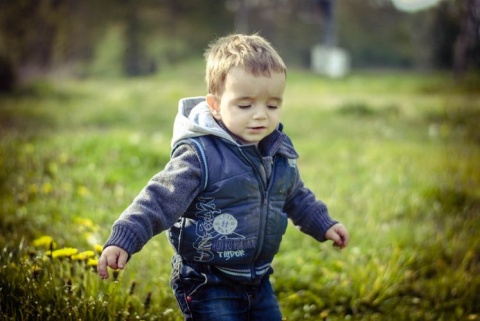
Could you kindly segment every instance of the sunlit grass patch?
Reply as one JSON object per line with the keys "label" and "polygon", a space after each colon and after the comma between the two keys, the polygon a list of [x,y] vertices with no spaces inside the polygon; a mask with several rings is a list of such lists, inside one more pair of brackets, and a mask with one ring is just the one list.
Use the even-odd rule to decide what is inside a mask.
{"label": "sunlit grass patch", "polygon": [[[332,81],[307,72],[289,71],[283,122],[300,155],[298,163],[305,183],[328,205],[332,215],[347,226],[351,234],[351,245],[341,253],[327,243],[319,244],[290,225],[274,264],[272,280],[285,316],[290,320],[480,320],[479,276],[480,151],[475,132],[480,100],[476,92],[457,90],[445,75],[359,74]],[[164,167],[169,158],[171,134],[178,98],[205,94],[201,73],[196,81],[187,70],[171,70],[152,78],[69,81],[41,85],[26,93],[2,97],[0,153],[0,302],[0,317],[21,320],[36,318],[56,320],[102,320],[107,319],[182,320],[168,284],[172,249],[164,235],[157,236],[130,260],[125,271],[115,273],[116,281],[100,281],[94,271],[112,223],[153,175]]]}
{"label": "sunlit grass patch", "polygon": [[43,237],[41,242],[32,242],[38,246],[29,245],[23,242],[17,247],[4,247],[0,255],[0,295],[2,302],[0,309],[0,316],[14,320],[29,320],[33,318],[41,320],[128,320],[132,319],[155,320],[176,320],[172,307],[162,308],[159,304],[165,304],[159,296],[161,292],[154,293],[144,291],[145,287],[138,288],[138,281],[124,281],[121,271],[110,271],[114,282],[105,282],[100,280],[96,274],[97,261],[95,252],[91,250],[81,251],[77,248],[67,247],[51,251],[45,251],[43,242],[48,237]]}

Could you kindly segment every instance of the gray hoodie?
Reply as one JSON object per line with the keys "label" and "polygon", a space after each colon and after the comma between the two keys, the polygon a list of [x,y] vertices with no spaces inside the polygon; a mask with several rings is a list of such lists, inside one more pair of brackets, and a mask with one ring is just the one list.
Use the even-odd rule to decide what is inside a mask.
{"label": "gray hoodie", "polygon": [[195,97],[191,98],[186,98],[179,101],[178,112],[174,122],[173,135],[171,145],[173,147],[180,141],[184,139],[206,135],[212,135],[234,142],[235,141],[216,121],[213,117],[206,102],[205,97]]}

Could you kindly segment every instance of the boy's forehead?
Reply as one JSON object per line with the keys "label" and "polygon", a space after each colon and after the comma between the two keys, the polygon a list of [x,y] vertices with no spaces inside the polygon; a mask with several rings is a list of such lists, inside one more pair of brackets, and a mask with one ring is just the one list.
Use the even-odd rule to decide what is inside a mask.
{"label": "boy's forehead", "polygon": [[266,91],[272,95],[282,97],[285,86],[285,74],[280,72],[273,71],[266,75],[256,75],[243,68],[238,68],[233,68],[226,74],[224,85],[224,90],[232,91],[232,90],[237,92],[235,94],[243,95],[242,94],[248,95],[253,92]]}
{"label": "boy's forehead", "polygon": [[257,78],[265,77],[270,78],[275,77],[275,78],[280,76],[280,77],[286,79],[285,74],[286,73],[273,70],[269,70],[267,69],[261,72],[255,71],[247,67],[243,66],[237,66],[229,69],[225,74],[224,81],[226,82],[227,79],[234,77],[243,77],[248,78],[252,77]]}

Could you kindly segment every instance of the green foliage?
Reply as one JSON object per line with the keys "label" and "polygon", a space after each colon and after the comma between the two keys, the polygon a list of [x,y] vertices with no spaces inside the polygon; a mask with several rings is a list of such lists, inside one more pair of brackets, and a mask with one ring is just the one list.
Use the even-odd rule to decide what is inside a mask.
{"label": "green foliage", "polygon": [[[68,74],[78,76],[101,76],[114,77],[118,75],[136,76],[156,73],[192,57],[200,56],[208,42],[216,37],[241,30],[242,20],[247,26],[247,33],[259,32],[270,40],[290,66],[309,67],[311,47],[324,41],[325,23],[313,0],[245,1],[248,6],[248,18],[241,18],[238,9],[239,2],[230,0],[165,1],[149,0],[58,1],[12,0],[0,1],[0,90],[10,90],[18,82],[47,74]],[[337,44],[350,54],[353,68],[402,68],[429,67],[452,68],[454,60],[454,45],[460,37],[461,25],[471,10],[464,8],[465,0],[440,1],[439,5],[429,10],[413,13],[407,13],[395,9],[391,1],[370,1],[345,0],[335,2],[335,25]],[[478,71],[478,41],[473,34],[468,50],[464,54],[468,70]]]}
{"label": "green foliage", "polygon": [[[329,207],[331,214],[347,226],[351,234],[351,245],[342,252],[332,248],[330,243],[318,243],[290,226],[274,263],[275,273],[272,278],[284,315],[289,320],[476,320],[480,317],[480,240],[478,236],[480,207],[480,152],[476,120],[480,109],[478,93],[458,87],[446,75],[374,74],[356,74],[333,82],[310,73],[289,71],[283,122],[301,156],[299,162],[304,181]],[[45,82],[0,98],[0,318],[7,320],[133,320],[180,320],[181,316],[168,284],[172,251],[165,237],[157,236],[139,253],[134,255],[116,281],[101,281],[92,270],[93,262],[73,254],[63,257],[54,251],[72,247],[82,253],[98,247],[108,236],[111,224],[151,177],[165,165],[169,158],[171,132],[179,98],[204,94],[201,63],[193,62],[175,70],[167,69],[160,75],[148,78]],[[38,237],[50,235],[58,248],[39,245]]]}
{"label": "green foliage", "polygon": [[105,34],[102,39],[96,47],[94,57],[88,67],[87,73],[91,76],[96,77],[118,77],[123,75],[122,66],[124,42],[122,36],[123,29],[119,26],[112,26],[106,30]]}
{"label": "green foliage", "polygon": [[45,249],[29,247],[25,248],[23,241],[18,248],[5,247],[0,255],[0,261],[3,267],[0,271],[0,290],[2,301],[0,312],[1,320],[29,320],[33,319],[44,320],[126,320],[134,319],[151,320],[176,320],[172,309],[168,309],[158,314],[159,308],[156,304],[152,304],[152,293],[148,292],[143,299],[135,293],[136,285],[134,281],[129,285],[122,281],[119,271],[112,271],[114,281],[109,283],[99,282],[96,272],[97,259],[91,258],[96,255],[91,250],[79,253],[77,249],[71,248],[58,249],[45,252]]}

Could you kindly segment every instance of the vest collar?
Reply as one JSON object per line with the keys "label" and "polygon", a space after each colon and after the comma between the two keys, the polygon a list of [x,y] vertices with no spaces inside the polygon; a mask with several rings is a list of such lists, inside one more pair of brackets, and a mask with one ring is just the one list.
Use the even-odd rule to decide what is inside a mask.
{"label": "vest collar", "polygon": [[[269,135],[261,140],[258,144],[258,149],[262,157],[266,157],[270,156],[273,157],[276,153],[290,159],[297,159],[299,156],[295,150],[290,140],[287,135],[283,131],[283,124],[280,123],[277,129],[276,129]],[[234,139],[241,148],[251,148],[253,144],[246,145],[241,143],[226,127],[221,121],[217,121],[218,125],[227,133]]]}

